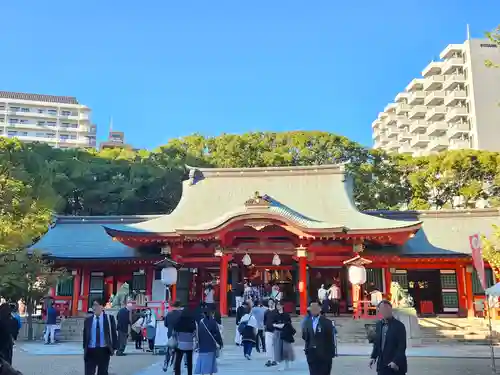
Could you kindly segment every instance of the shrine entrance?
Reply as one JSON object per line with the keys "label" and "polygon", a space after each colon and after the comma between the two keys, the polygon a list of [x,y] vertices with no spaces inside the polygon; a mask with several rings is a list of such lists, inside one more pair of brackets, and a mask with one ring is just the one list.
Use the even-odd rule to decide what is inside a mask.
{"label": "shrine entrance", "polygon": [[408,270],[407,276],[408,282],[408,292],[413,298],[415,307],[418,314],[427,314],[431,315],[443,312],[442,291],[440,275],[440,270]]}

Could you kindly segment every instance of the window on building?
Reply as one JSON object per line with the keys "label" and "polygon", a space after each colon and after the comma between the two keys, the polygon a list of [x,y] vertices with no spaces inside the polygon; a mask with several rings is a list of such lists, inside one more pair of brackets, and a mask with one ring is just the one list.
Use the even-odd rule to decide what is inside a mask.
{"label": "window on building", "polygon": [[132,281],[132,290],[136,293],[145,293],[146,291],[146,275],[143,273],[136,272],[133,274]]}
{"label": "window on building", "polygon": [[20,121],[21,124],[24,124],[28,123],[28,120],[22,119]]}
{"label": "window on building", "polygon": [[8,136],[12,137],[17,135],[17,131],[8,131]]}
{"label": "window on building", "polygon": [[69,116],[71,115],[71,111],[63,111],[62,110],[61,115],[65,116]]}
{"label": "window on building", "polygon": [[56,126],[56,122],[48,121],[46,123],[47,126]]}
{"label": "window on building", "polygon": [[51,115],[57,115],[57,110],[49,109],[47,112]]}
{"label": "window on building", "polygon": [[20,132],[19,135],[22,136],[28,136],[28,133],[26,132]]}
{"label": "window on building", "polygon": [[377,268],[367,268],[366,271],[367,281],[367,285],[370,285],[372,282],[376,288],[380,291],[383,291],[383,269]]}
{"label": "window on building", "polygon": [[20,107],[10,107],[11,111],[16,112],[20,111]]}
{"label": "window on building", "polygon": [[58,296],[71,297],[73,294],[73,281],[74,283],[73,277],[69,277],[69,278],[59,281],[57,285],[56,291],[56,295]]}
{"label": "window on building", "polygon": [[40,114],[43,114],[45,111],[43,109],[39,109],[36,111]]}
{"label": "window on building", "polygon": [[41,126],[45,125],[45,121],[37,121],[37,125]]}
{"label": "window on building", "polygon": [[[473,294],[476,295],[482,295],[484,294],[484,290],[482,287],[476,270],[474,268],[472,275],[472,284]],[[492,270],[488,268],[489,269],[485,269],[485,275],[486,283],[487,287],[490,287],[494,285],[494,276]]]}
{"label": "window on building", "polygon": [[14,124],[19,122],[19,119],[11,118],[9,119],[9,123]]}
{"label": "window on building", "polygon": [[30,109],[28,108],[21,108],[21,112],[30,112]]}

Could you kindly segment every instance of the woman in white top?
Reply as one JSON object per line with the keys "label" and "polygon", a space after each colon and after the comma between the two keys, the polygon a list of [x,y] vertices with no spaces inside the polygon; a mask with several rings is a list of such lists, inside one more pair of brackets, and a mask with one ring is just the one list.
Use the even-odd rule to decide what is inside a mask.
{"label": "woman in white top", "polygon": [[204,297],[205,295],[204,301],[206,306],[209,311],[214,312],[215,310],[215,292],[213,288],[212,284],[208,284],[204,292]]}
{"label": "woman in white top", "polygon": [[146,336],[148,340],[149,350],[147,351],[152,352],[154,351],[154,342],[156,334],[156,319],[155,315],[152,311],[152,310],[148,308],[145,313],[145,314],[143,322],[143,326],[146,330]]}
{"label": "woman in white top", "polygon": [[258,324],[256,319],[251,313],[250,307],[248,305],[244,305],[246,309],[246,312],[241,319],[239,324],[238,329],[241,335],[241,341],[242,343],[244,356],[250,361],[252,350],[256,342],[256,339]]}

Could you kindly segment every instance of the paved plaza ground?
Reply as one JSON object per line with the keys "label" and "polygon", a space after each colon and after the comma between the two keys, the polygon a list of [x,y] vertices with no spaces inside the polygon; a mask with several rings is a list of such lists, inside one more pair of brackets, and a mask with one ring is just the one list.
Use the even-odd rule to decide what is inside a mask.
{"label": "paved plaza ground", "polygon": [[[409,348],[408,352],[409,356],[409,374],[445,375],[491,375],[489,347],[462,346],[448,347]],[[83,375],[83,361],[80,348],[75,344],[61,344],[53,346],[47,346],[37,343],[31,344],[20,344],[15,350],[14,365],[25,375]],[[110,375],[162,375],[162,357],[140,352],[130,349],[128,356],[111,358]],[[224,375],[256,374],[260,375],[280,373],[274,368],[270,369],[264,366],[265,358],[263,354],[255,354],[252,360],[248,361],[241,355],[241,350],[233,345],[225,348],[219,363],[219,374]],[[350,347],[343,347],[344,351],[341,356],[335,359],[332,374],[375,375],[375,371],[368,369],[368,357],[365,353],[369,350],[369,346],[361,345]],[[307,365],[301,347],[296,348],[297,359],[292,369],[287,373],[291,375],[308,374]]]}

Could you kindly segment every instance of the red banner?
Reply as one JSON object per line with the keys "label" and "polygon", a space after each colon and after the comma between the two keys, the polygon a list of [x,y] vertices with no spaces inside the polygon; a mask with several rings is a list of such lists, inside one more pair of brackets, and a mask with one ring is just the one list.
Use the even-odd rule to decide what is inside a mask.
{"label": "red banner", "polygon": [[476,234],[469,236],[469,240],[472,253],[473,264],[476,270],[482,287],[486,291],[486,281],[484,265],[484,261],[482,255],[481,240],[479,234]]}

